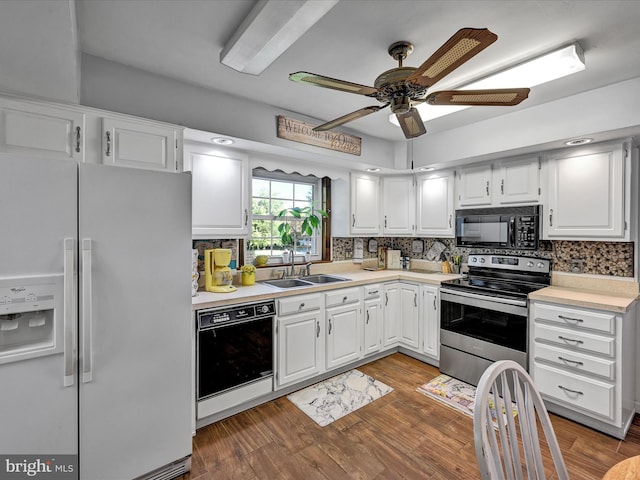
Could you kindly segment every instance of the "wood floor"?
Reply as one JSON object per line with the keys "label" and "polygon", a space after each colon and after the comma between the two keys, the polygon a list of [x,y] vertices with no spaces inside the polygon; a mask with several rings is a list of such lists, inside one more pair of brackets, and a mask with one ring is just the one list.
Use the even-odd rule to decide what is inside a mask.
{"label": "wood floor", "polygon": [[[315,479],[429,479],[433,480],[478,479],[479,475],[473,442],[473,425],[471,419],[415,391],[417,387],[438,375],[437,369],[402,354],[398,353],[363,366],[359,370],[393,387],[393,392],[325,427],[320,427],[284,397],[275,400],[198,430],[193,442],[193,470],[181,480],[270,479],[310,480]],[[600,479],[611,466],[628,457],[640,454],[640,417],[636,416],[634,424],[623,442],[565,419],[552,415],[552,421],[572,480]]]}

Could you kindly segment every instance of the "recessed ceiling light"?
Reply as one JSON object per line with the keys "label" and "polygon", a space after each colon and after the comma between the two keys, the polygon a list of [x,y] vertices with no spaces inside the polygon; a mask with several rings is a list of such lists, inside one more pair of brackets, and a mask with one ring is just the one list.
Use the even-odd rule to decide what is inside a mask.
{"label": "recessed ceiling light", "polygon": [[417,170],[421,171],[425,171],[426,172],[435,170],[435,168],[433,167],[421,167]]}
{"label": "recessed ceiling light", "polygon": [[382,169],[378,168],[367,168],[366,171],[369,172],[378,172]]}
{"label": "recessed ceiling light", "polygon": [[564,142],[565,145],[570,146],[574,146],[583,145],[589,143],[590,143],[594,140],[591,138],[581,138],[579,139],[575,139]]}
{"label": "recessed ceiling light", "polygon": [[219,137],[215,137],[211,139],[212,142],[221,145],[230,145],[235,143],[235,141],[231,139],[227,138]]}

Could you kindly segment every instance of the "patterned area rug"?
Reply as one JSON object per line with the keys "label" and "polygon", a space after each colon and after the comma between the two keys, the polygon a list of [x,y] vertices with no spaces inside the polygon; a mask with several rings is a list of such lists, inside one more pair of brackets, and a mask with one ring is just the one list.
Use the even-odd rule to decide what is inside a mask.
{"label": "patterned area rug", "polygon": [[287,398],[317,423],[321,426],[325,426],[342,417],[372,402],[393,391],[391,387],[359,371],[354,369],[291,394]]}
{"label": "patterned area rug", "polygon": [[[473,417],[474,406],[475,402],[476,387],[454,378],[447,375],[442,374],[429,382],[417,388],[417,391],[438,401],[470,417]],[[495,407],[492,399],[490,399],[489,405],[494,424],[497,424]],[[518,414],[515,404],[513,404],[512,413],[514,417]],[[507,413],[503,411],[503,414]]]}

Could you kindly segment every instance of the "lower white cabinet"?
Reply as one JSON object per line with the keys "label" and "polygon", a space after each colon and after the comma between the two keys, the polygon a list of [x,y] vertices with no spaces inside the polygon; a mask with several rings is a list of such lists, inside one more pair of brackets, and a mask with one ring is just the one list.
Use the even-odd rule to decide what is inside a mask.
{"label": "lower white cabinet", "polygon": [[417,351],[419,347],[419,286],[417,285],[399,282],[385,284],[383,288],[383,347],[391,347],[401,345]]}
{"label": "lower white cabinet", "polygon": [[533,301],[530,307],[530,372],[550,411],[567,417],[618,438],[624,438],[635,413],[635,308],[624,314],[620,313]]}
{"label": "lower white cabinet", "polygon": [[326,369],[330,370],[357,360],[361,357],[362,350],[361,341],[362,319],[361,312],[360,288],[354,287],[330,292],[325,294],[326,362]]}
{"label": "lower white cabinet", "polygon": [[399,340],[400,324],[399,310],[400,298],[400,287],[398,282],[383,284],[383,294],[382,305],[383,311],[382,346],[385,348],[396,346]]}
{"label": "lower white cabinet", "polygon": [[425,285],[420,286],[421,294],[421,307],[420,320],[422,328],[422,352],[436,360],[439,360],[439,346],[440,314],[439,289],[437,286]]}
{"label": "lower white cabinet", "polygon": [[382,287],[380,284],[375,284],[371,285],[367,285],[363,287],[364,302],[363,313],[364,317],[363,340],[363,354],[364,356],[379,352],[382,344],[382,322],[383,318],[381,297]]}
{"label": "lower white cabinet", "polygon": [[276,343],[277,347],[276,374],[275,379],[276,389],[321,374],[324,370],[324,359],[325,333],[321,294],[310,294],[284,298],[277,300]]}

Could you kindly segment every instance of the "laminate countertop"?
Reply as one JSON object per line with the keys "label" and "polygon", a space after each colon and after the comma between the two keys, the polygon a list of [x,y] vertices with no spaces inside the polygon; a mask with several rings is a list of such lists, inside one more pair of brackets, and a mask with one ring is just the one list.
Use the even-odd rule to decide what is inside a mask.
{"label": "laminate countertop", "polygon": [[345,281],[284,289],[275,288],[259,281],[251,286],[245,286],[237,285],[237,291],[229,293],[217,293],[201,291],[192,299],[192,310],[265,300],[288,296],[321,292],[375,283],[381,283],[399,280],[427,284],[438,285],[443,281],[462,277],[458,274],[446,274],[435,272],[403,270],[387,270],[369,271],[357,269],[359,270],[334,272],[330,274],[349,279]]}

